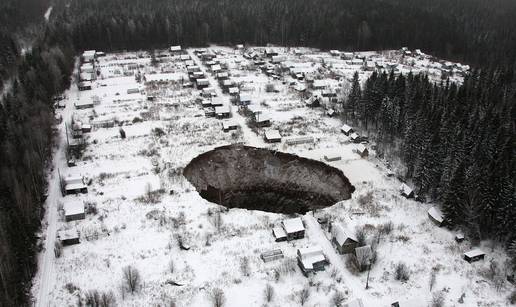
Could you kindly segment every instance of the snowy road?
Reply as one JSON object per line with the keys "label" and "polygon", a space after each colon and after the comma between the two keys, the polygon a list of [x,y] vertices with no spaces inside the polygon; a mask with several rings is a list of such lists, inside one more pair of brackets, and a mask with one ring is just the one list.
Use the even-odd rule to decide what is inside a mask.
{"label": "snowy road", "polygon": [[63,116],[63,121],[58,127],[59,130],[58,147],[54,153],[53,164],[53,169],[48,178],[49,187],[48,196],[45,202],[45,217],[43,223],[47,228],[41,231],[45,234],[44,250],[38,256],[39,269],[34,279],[33,290],[33,296],[35,300],[35,306],[40,307],[47,307],[52,306],[49,297],[50,292],[54,287],[55,276],[54,269],[55,263],[54,248],[56,240],[57,226],[59,216],[57,208],[58,201],[62,198],[59,180],[59,172],[63,173],[67,168],[65,151],[66,147],[65,123],[70,117],[73,112],[73,106],[70,102],[65,109],[58,111]]}

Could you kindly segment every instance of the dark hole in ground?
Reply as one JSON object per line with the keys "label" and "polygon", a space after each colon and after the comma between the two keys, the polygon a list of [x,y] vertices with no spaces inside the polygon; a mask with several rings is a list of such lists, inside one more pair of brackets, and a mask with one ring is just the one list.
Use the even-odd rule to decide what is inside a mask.
{"label": "dark hole in ground", "polygon": [[198,156],[189,163],[184,170],[185,176],[206,200],[231,208],[242,208],[279,213],[301,213],[330,206],[339,201],[349,199],[355,188],[350,183],[341,170],[330,166],[322,162],[305,158],[290,154],[242,145],[230,145],[216,148]]}

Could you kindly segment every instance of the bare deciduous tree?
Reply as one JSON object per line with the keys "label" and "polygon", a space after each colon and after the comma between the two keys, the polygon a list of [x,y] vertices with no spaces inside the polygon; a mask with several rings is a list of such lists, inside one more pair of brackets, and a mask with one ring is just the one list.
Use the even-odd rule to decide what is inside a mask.
{"label": "bare deciduous tree", "polygon": [[298,293],[298,297],[299,303],[303,306],[308,300],[310,296],[310,289],[309,287],[305,287],[300,291]]}
{"label": "bare deciduous tree", "polygon": [[224,306],[226,300],[225,295],[223,290],[219,288],[214,288],[216,289],[213,289],[210,295],[211,295],[211,299],[213,304],[213,307],[220,307]]}
{"label": "bare deciduous tree", "polygon": [[271,302],[273,300],[274,296],[274,289],[272,285],[268,284],[265,286],[264,293],[264,297],[266,301],[267,302]]}
{"label": "bare deciduous tree", "polygon": [[127,266],[123,268],[123,278],[128,290],[132,293],[134,293],[138,288],[140,284],[141,280],[139,271],[134,267],[132,266]]}

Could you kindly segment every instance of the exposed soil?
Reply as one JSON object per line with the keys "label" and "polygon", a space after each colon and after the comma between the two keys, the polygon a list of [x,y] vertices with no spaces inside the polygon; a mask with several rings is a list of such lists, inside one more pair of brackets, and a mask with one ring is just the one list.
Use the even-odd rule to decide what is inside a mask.
{"label": "exposed soil", "polygon": [[332,167],[322,162],[305,158],[290,154],[242,145],[229,145],[216,148],[198,156],[189,163],[184,170],[184,174],[204,199],[231,208],[242,208],[279,213],[301,213],[330,206],[339,201],[349,199],[355,189],[341,170]]}

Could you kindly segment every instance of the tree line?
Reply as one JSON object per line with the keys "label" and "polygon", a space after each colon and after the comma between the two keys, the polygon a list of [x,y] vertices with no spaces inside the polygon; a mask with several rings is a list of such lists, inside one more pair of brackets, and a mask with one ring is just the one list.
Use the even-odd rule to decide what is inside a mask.
{"label": "tree line", "polygon": [[[441,202],[449,222],[469,229],[475,238],[492,237],[510,241],[510,228],[514,223],[514,72],[516,57],[516,32],[512,29],[516,14],[516,3],[511,0],[433,0],[398,1],[394,0],[265,0],[261,1],[247,0],[54,0],[52,17],[49,23],[40,22],[49,1],[31,0],[5,0],[0,3],[0,79],[11,78],[13,87],[0,103],[0,218],[0,306],[29,306],[30,281],[35,271],[36,237],[43,211],[41,198],[46,186],[45,174],[53,145],[53,96],[69,87],[74,57],[77,50],[98,49],[106,51],[143,49],[147,50],[177,44],[188,46],[204,46],[210,43],[228,44],[241,43],[260,45],[272,43],[290,46],[308,46],[326,49],[359,50],[397,48],[404,46],[416,48],[443,58],[464,62],[481,68],[468,77],[462,86],[446,83],[434,85],[423,76],[397,76],[375,73],[362,88],[355,86],[345,106],[353,111],[346,115],[377,136],[379,153],[399,155],[406,168],[403,175],[417,186],[418,192]],[[21,50],[20,35],[32,20],[35,24],[33,47],[24,54]]]}
{"label": "tree line", "polygon": [[516,93],[514,76],[511,71],[497,70],[476,70],[465,78],[464,85],[445,82],[436,85],[423,75],[396,76],[392,73],[373,73],[361,88],[357,73],[354,77],[349,95],[344,105],[344,120],[352,122],[370,132],[376,141],[378,155],[392,161],[401,161],[401,178],[413,182],[415,193],[441,203],[448,225],[464,230],[474,242],[484,239],[493,239],[503,243],[515,240],[514,226],[516,222],[515,190],[516,184],[516,125]]}

